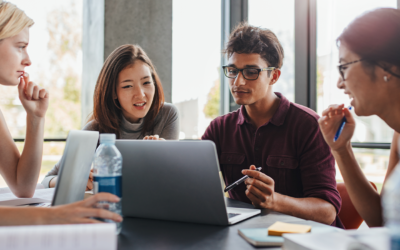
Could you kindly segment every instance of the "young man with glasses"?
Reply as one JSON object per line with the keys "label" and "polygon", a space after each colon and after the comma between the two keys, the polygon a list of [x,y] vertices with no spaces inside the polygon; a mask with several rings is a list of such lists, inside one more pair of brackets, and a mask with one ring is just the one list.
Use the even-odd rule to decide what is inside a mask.
{"label": "young man with glasses", "polygon": [[[231,34],[225,51],[229,60],[228,65],[223,66],[225,76],[229,79],[229,84],[232,96],[237,104],[241,105],[240,109],[217,118],[211,122],[202,139],[213,141],[216,145],[221,169],[226,185],[233,183],[244,175],[251,176],[245,182],[230,190],[229,194],[231,198],[245,202],[252,203],[255,207],[266,208],[305,219],[333,225],[339,227],[343,226],[337,215],[341,205],[341,198],[336,188],[335,171],[335,163],[328,146],[325,142],[318,125],[318,115],[313,111],[305,107],[288,101],[282,94],[272,91],[272,86],[279,80],[284,54],[283,49],[274,33],[269,30],[263,29],[245,24],[240,24]],[[260,172],[256,171],[255,167],[263,167]]]}

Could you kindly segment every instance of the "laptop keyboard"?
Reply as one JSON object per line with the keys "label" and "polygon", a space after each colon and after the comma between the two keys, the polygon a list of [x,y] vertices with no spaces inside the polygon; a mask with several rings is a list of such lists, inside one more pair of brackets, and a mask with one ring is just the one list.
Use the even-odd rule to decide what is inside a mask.
{"label": "laptop keyboard", "polygon": [[241,215],[238,213],[228,213],[228,219],[236,216]]}

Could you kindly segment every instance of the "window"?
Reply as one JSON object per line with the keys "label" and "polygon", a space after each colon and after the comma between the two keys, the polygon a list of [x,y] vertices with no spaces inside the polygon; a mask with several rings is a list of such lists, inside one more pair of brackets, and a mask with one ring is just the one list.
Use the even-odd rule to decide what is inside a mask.
{"label": "window", "polygon": [[220,89],[221,29],[221,2],[213,0],[196,1],[180,0],[173,0],[173,61],[172,84],[172,102],[177,106],[180,116],[180,139],[198,139],[202,136],[212,119],[219,115],[220,97]]}
{"label": "window", "polygon": [[[33,65],[25,69],[30,75],[30,80],[46,88],[50,93],[50,103],[46,114],[45,133],[45,138],[66,138],[68,131],[72,129],[81,129],[81,110],[80,97],[82,66],[82,9],[83,0],[54,1],[50,0],[8,0],[25,12],[35,23],[30,29],[30,42],[27,50]],[[26,114],[19,100],[16,87],[7,87],[0,85],[0,108],[4,115],[13,138],[24,138],[26,129]],[[65,142],[45,142],[44,151],[40,181],[51,167],[60,159],[64,148]],[[5,182],[0,176],[0,186],[6,186]],[[21,151],[24,144],[20,142],[16,144]]]}
{"label": "window", "polygon": [[275,33],[283,47],[284,51],[284,58],[282,70],[282,74],[278,82],[274,86],[274,92],[281,92],[289,101],[294,102],[294,0],[283,0],[279,1],[265,0],[249,0],[248,7],[249,11],[248,16],[248,20],[249,24],[269,29]]}

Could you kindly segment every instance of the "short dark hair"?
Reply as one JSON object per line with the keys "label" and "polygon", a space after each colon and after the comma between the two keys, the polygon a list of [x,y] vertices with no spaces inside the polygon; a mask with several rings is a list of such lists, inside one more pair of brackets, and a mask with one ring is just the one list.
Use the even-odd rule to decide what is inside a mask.
{"label": "short dark hair", "polygon": [[223,52],[227,54],[228,58],[234,53],[242,54],[243,53],[248,54],[255,53],[260,55],[267,63],[269,67],[281,68],[283,63],[284,51],[277,37],[271,30],[253,26],[250,25],[245,22],[238,25],[231,33],[225,50]]}
{"label": "short dark hair", "polygon": [[[365,67],[370,68],[376,65],[383,68],[385,70],[395,76],[400,77],[400,10],[389,8],[381,8],[369,12],[355,19],[343,32],[337,39],[338,44],[343,43],[350,50],[361,57],[363,59],[362,64]],[[393,72],[390,70],[390,66],[397,66],[397,72]]]}

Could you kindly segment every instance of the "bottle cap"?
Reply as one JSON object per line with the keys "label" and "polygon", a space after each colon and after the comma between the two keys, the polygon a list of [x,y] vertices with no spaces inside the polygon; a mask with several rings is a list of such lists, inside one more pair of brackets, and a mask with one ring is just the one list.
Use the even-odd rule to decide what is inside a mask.
{"label": "bottle cap", "polygon": [[116,136],[115,134],[107,133],[102,133],[104,134],[100,134],[100,144],[107,143],[111,144],[115,144]]}

